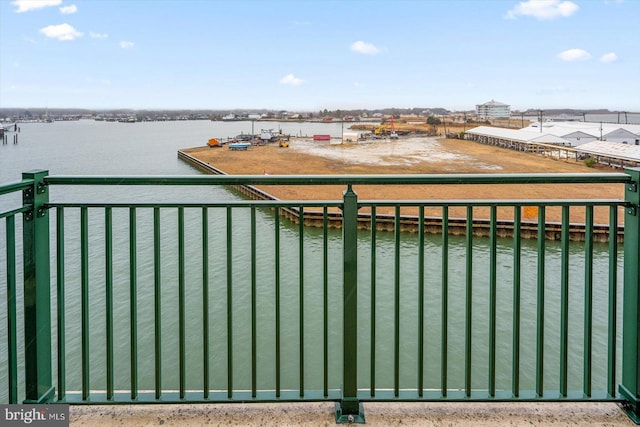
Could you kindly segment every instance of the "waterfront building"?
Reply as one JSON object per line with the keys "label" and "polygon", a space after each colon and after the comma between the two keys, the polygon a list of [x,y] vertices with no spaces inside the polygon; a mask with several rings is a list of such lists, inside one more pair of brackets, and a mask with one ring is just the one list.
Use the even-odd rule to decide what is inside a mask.
{"label": "waterfront building", "polygon": [[492,99],[491,101],[481,104],[476,104],[476,115],[478,119],[486,120],[487,119],[506,118],[510,118],[510,105],[498,102]]}
{"label": "waterfront building", "polygon": [[[569,121],[565,122],[535,122],[529,126],[518,130],[485,126],[481,126],[470,129],[465,132],[466,139],[488,144],[524,151],[547,152],[559,155],[559,150],[549,150],[550,146],[572,148],[563,152],[565,157],[574,157],[578,159],[590,157],[596,158],[601,163],[617,167],[635,166],[640,164],[640,125],[598,123]],[[541,144],[548,147],[541,147]]]}

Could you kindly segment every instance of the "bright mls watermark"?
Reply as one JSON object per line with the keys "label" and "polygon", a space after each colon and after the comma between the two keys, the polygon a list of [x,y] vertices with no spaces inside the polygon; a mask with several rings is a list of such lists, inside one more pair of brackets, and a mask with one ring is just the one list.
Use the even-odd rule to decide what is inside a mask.
{"label": "bright mls watermark", "polygon": [[8,426],[31,425],[45,427],[69,427],[69,404],[44,405],[24,404],[22,405],[10,404],[2,404],[0,407],[0,426]]}

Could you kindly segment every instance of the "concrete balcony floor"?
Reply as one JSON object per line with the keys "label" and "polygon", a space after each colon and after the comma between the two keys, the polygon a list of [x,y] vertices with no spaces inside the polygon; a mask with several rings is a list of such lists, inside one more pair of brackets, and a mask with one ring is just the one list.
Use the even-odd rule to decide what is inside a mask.
{"label": "concrete balcony floor", "polygon": [[[386,403],[365,403],[366,426],[458,426],[462,425],[485,426],[633,426],[634,424],[615,403],[417,403]],[[334,404],[330,402],[305,403],[233,404],[183,404],[177,405],[155,404],[140,405],[70,406],[70,426],[98,426],[102,427],[121,426],[321,426],[335,426]]]}

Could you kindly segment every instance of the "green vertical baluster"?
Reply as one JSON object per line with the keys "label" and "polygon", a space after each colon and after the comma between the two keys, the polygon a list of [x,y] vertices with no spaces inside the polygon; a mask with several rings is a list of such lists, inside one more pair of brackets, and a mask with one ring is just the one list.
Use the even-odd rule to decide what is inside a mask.
{"label": "green vertical baluster", "polygon": [[155,345],[154,349],[155,361],[155,399],[158,400],[161,398],[162,384],[162,362],[161,357],[162,355],[161,336],[161,253],[160,210],[157,206],[154,210],[154,325]]}
{"label": "green vertical baluster", "polygon": [[423,395],[424,383],[424,276],[425,272],[424,257],[424,207],[422,204],[419,208],[419,219],[418,240],[419,244],[418,259],[418,336],[418,394],[421,398]]}
{"label": "green vertical baluster", "polygon": [[357,246],[358,206],[357,197],[350,184],[343,193],[343,383],[342,398],[336,405],[336,422],[340,423],[359,422],[365,422],[363,409],[357,397],[357,348],[358,340],[357,313],[358,309],[357,298],[357,261],[358,257]]}
{"label": "green vertical baluster", "polygon": [[496,273],[497,251],[497,206],[491,206],[490,211],[490,263],[489,318],[489,395],[494,398],[495,394],[496,384],[495,382],[496,352],[496,318],[497,282]]}
{"label": "green vertical baluster", "polygon": [[561,264],[561,302],[560,335],[560,393],[562,397],[567,397],[568,381],[568,372],[567,368],[568,360],[568,313],[569,281],[569,206],[565,205],[562,208],[561,254],[562,261]]}
{"label": "green vertical baluster", "polygon": [[546,235],[545,231],[546,227],[545,206],[538,206],[538,228],[537,241],[538,247],[537,252],[538,256],[537,273],[537,317],[536,322],[537,326],[536,343],[536,395],[541,398],[544,393],[544,324],[545,302],[545,242]]}
{"label": "green vertical baluster", "polygon": [[179,398],[184,400],[186,386],[185,382],[186,374],[185,341],[185,247],[184,224],[184,208],[179,206],[178,211],[178,302],[179,350]]}
{"label": "green vertical baluster", "polygon": [[[18,400],[18,385],[17,332],[16,324],[17,326],[16,283],[16,250],[15,227],[15,216],[11,215],[6,218],[5,228],[6,230],[6,245],[7,297],[7,311],[8,355],[8,404],[17,404]],[[58,358],[64,358],[59,354]],[[58,399],[62,398],[59,393]],[[60,338],[60,331],[58,335]]]}
{"label": "green vertical baluster", "polygon": [[250,292],[251,296],[251,371],[252,397],[255,398],[257,389],[257,329],[256,306],[257,302],[256,297],[256,219],[256,209],[254,205],[251,208],[251,262],[251,288]]}
{"label": "green vertical baluster", "polygon": [[299,210],[299,274],[299,396],[304,397],[304,207],[300,205]]}
{"label": "green vertical baluster", "polygon": [[447,352],[448,342],[448,217],[449,213],[448,206],[442,206],[442,264],[441,268],[442,280],[442,303],[441,314],[442,318],[441,347],[441,393],[442,397],[446,397],[448,384],[447,376],[448,366],[448,356]]}
{"label": "green vertical baluster", "polygon": [[208,209],[203,206],[202,211],[202,274],[203,312],[202,316],[203,322],[203,374],[203,395],[204,399],[208,399],[209,395],[209,379],[210,373],[209,350],[209,250]]}
{"label": "green vertical baluster", "polygon": [[232,244],[232,207],[227,207],[226,217],[227,251],[226,258],[227,256],[227,378],[227,396],[230,400],[233,396],[233,326],[232,322],[233,318],[232,311],[233,307],[232,292],[233,281],[232,278],[233,270],[232,269],[233,265],[232,261],[233,257]]}
{"label": "green vertical baluster", "polygon": [[584,366],[583,387],[584,396],[591,397],[591,381],[592,377],[591,373],[592,361],[592,329],[593,287],[593,206],[586,206],[585,246],[585,286],[584,329],[584,356],[583,364]]}
{"label": "green vertical baluster", "polygon": [[617,271],[618,260],[617,262],[618,252],[617,234],[618,226],[618,207],[614,205],[610,207],[609,242],[609,259],[608,264],[609,268],[608,281],[608,374],[607,379],[608,391],[608,395],[612,397],[616,397],[616,362],[617,354],[616,349],[617,327],[617,280],[618,276]]}
{"label": "green vertical baluster", "polygon": [[623,407],[636,424],[640,424],[640,333],[639,329],[640,321],[640,187],[640,168],[628,168],[624,170],[631,178],[631,182],[626,184],[625,197],[626,203],[624,225],[624,280],[622,342],[622,383],[619,387],[619,393],[626,401]]}
{"label": "green vertical baluster", "polygon": [[467,206],[466,229],[466,268],[465,325],[465,396],[471,397],[471,374],[472,352],[472,301],[473,265],[472,261],[473,253],[473,206]]}
{"label": "green vertical baluster", "polygon": [[137,241],[136,218],[136,208],[132,207],[129,210],[129,264],[130,288],[129,292],[130,302],[130,376],[131,400],[137,400],[138,395],[137,376],[138,369],[137,368]]}
{"label": "green vertical baluster", "polygon": [[88,245],[88,208],[85,206],[81,208],[81,319],[82,351],[81,349],[82,365],[82,400],[85,401],[89,400],[90,392],[90,361],[89,338],[90,334],[89,325],[89,268]]}
{"label": "green vertical baluster", "polygon": [[395,286],[394,293],[394,396],[399,397],[400,361],[400,230],[401,226],[400,221],[400,206],[395,206],[394,233],[394,274],[394,282]]}
{"label": "green vertical baluster", "polygon": [[375,395],[376,373],[376,233],[377,224],[376,221],[376,206],[372,206],[371,209],[371,306],[370,310],[371,314],[370,332],[371,336],[370,351],[370,394],[373,398]]}
{"label": "green vertical baluster", "polygon": [[58,332],[57,343],[58,361],[57,365],[58,369],[58,400],[64,399],[66,394],[66,359],[65,338],[66,334],[65,319],[65,257],[64,244],[65,240],[64,235],[64,210],[61,206],[56,209],[56,232],[57,236],[56,249],[57,253],[56,258],[57,272],[56,276],[57,280],[57,318]]}
{"label": "green vertical baluster", "polygon": [[324,205],[323,210],[323,374],[323,396],[328,398],[328,359],[329,355],[328,346],[328,277],[328,207]]}
{"label": "green vertical baluster", "polygon": [[106,360],[107,366],[106,370],[107,380],[107,387],[106,394],[107,400],[112,400],[114,392],[114,375],[113,342],[113,259],[112,224],[112,207],[105,207],[105,270],[106,274],[105,281],[106,323]]}
{"label": "green vertical baluster", "polygon": [[513,252],[513,263],[514,267],[513,278],[513,345],[512,384],[512,393],[514,397],[519,397],[520,347],[520,327],[521,273],[521,215],[522,213],[521,206],[515,206],[514,211]]}
{"label": "green vertical baluster", "polygon": [[46,205],[49,200],[48,188],[44,181],[48,171],[35,171],[21,174],[23,179],[32,181],[32,185],[23,192],[23,206],[32,206],[31,210],[25,213],[23,222],[24,312],[24,349],[25,403],[44,403],[53,399],[55,392],[52,382],[51,319],[50,258],[50,246],[49,217]]}
{"label": "green vertical baluster", "polygon": [[281,364],[280,341],[280,209],[276,207],[275,214],[275,239],[274,237],[275,247],[274,249],[275,253],[275,357],[276,393],[276,397],[280,398],[281,380]]}

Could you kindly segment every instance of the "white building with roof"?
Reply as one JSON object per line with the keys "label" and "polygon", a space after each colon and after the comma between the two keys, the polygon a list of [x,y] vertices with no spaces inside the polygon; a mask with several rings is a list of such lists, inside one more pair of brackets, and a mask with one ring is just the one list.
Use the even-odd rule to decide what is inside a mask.
{"label": "white building with roof", "polygon": [[496,143],[499,145],[508,144],[509,142],[522,143],[533,143],[548,144],[564,146],[570,146],[571,144],[563,138],[547,133],[541,133],[537,131],[527,130],[522,129],[520,130],[484,126],[481,126],[471,129],[466,132],[467,139],[475,140],[487,143]]}
{"label": "white building with roof", "polygon": [[572,146],[576,146],[587,143],[597,140],[597,137],[591,134],[580,131],[576,131],[570,133],[563,136],[563,138],[569,141]]}
{"label": "white building with roof", "polygon": [[498,102],[492,99],[492,100],[483,104],[476,104],[476,115],[477,119],[487,119],[506,118],[510,118],[510,105]]}
{"label": "white building with roof", "polygon": [[625,144],[636,145],[640,145],[640,134],[635,134],[626,129],[618,128],[604,135],[602,139],[605,141],[615,142]]}
{"label": "white building with roof", "polygon": [[465,132],[466,139],[482,143],[523,151],[530,151],[560,156],[561,151],[564,158],[575,157],[576,161],[588,157],[594,157],[598,163],[616,167],[636,166],[640,165],[640,125],[592,123],[586,122],[543,122],[541,128],[539,123],[534,123],[530,126],[518,130],[484,126],[476,127]]}
{"label": "white building with roof", "polygon": [[[572,145],[576,146],[597,140],[617,142],[633,145],[640,144],[640,125],[628,124],[582,122],[571,121],[569,122],[542,122],[542,133],[555,135],[571,141]],[[522,129],[522,131],[535,131],[540,132],[540,122],[534,122],[530,125]]]}

